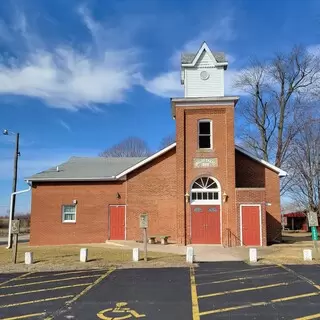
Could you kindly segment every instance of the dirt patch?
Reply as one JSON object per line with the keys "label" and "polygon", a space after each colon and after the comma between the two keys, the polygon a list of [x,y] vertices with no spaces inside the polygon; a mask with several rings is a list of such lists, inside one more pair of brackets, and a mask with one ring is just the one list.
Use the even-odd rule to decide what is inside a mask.
{"label": "dirt patch", "polygon": [[[185,256],[158,252],[148,252],[148,262],[141,261],[134,263],[132,261],[132,251],[120,248],[96,247],[88,246],[88,257],[89,261],[86,263],[81,263],[79,260],[81,246],[66,245],[64,246],[52,246],[30,247],[26,244],[19,244],[17,259],[17,264],[12,264],[12,250],[8,250],[4,246],[0,247],[0,272],[7,272],[43,271],[60,270],[90,269],[114,266],[119,267],[166,267],[185,266]],[[34,256],[34,264],[28,266],[24,264],[24,254],[28,251],[32,251]]]}

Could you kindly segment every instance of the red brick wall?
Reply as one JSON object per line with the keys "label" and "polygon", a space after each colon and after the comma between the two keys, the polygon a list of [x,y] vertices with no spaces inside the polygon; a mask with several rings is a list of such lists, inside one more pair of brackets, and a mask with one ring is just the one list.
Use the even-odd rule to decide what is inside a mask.
{"label": "red brick wall", "polygon": [[127,184],[127,239],[134,240],[142,240],[142,234],[139,225],[139,215],[144,212],[148,213],[149,226],[148,231],[149,235],[169,235],[171,240],[176,240],[176,182],[175,178],[176,164],[175,148],[158,158],[129,174]]}
{"label": "red brick wall", "polygon": [[[191,228],[190,223],[190,204],[186,204],[185,199],[185,194],[190,192],[190,187],[193,181],[198,177],[202,175],[212,176],[218,180],[221,186],[222,192],[226,192],[229,197],[227,202],[222,204],[222,242],[226,243],[227,239],[226,234],[226,229],[229,228],[236,234],[238,232],[237,228],[238,218],[235,212],[235,160],[234,137],[234,109],[233,105],[227,106],[218,106],[176,107],[176,131],[177,153],[177,241],[182,244],[191,242],[190,233]],[[213,150],[206,152],[198,150],[197,134],[198,122],[201,119],[208,119],[212,120],[213,126]],[[213,157],[219,159],[217,168],[193,168],[193,158],[210,158]]]}
{"label": "red brick wall", "polygon": [[236,151],[236,186],[239,188],[256,188],[265,187],[265,202],[270,204],[266,206],[266,241],[269,242],[281,239],[281,224],[280,201],[280,181],[278,173],[268,168],[238,151]]}
{"label": "red brick wall", "polygon": [[[32,189],[31,224],[30,245],[51,245],[66,244],[89,243],[105,242],[107,239],[107,230],[108,204],[125,204],[125,183],[121,182],[105,183],[100,182],[88,183],[41,183]],[[74,199],[78,200],[76,212],[76,223],[62,223],[62,204],[71,204]],[[121,196],[121,200],[116,197],[117,191]]]}
{"label": "red brick wall", "polygon": [[253,160],[247,156],[237,150],[236,150],[235,154],[236,158],[236,188],[265,188],[265,167],[261,164]]}
{"label": "red brick wall", "polygon": [[269,243],[275,240],[280,241],[281,239],[281,219],[280,196],[280,179],[277,173],[265,167],[266,187],[266,202],[271,205],[266,206],[267,230],[267,239]]}
{"label": "red brick wall", "polygon": [[[172,240],[176,240],[176,192],[175,169],[176,164],[175,149],[149,163],[128,176],[128,181],[107,183],[103,182],[87,183],[42,183],[32,190],[31,227],[30,245],[49,245],[106,242],[108,234],[108,205],[113,204],[127,204],[126,213],[126,236],[128,240],[141,240],[141,231],[139,227],[139,214],[145,212],[149,213],[149,234],[170,235]],[[62,223],[62,204],[72,204],[73,199],[77,199],[76,223]],[[117,192],[122,198],[117,199]]]}

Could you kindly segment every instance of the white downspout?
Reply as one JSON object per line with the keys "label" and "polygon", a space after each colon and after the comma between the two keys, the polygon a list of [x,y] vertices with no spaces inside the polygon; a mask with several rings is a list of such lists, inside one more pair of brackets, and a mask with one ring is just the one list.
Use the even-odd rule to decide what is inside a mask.
{"label": "white downspout", "polygon": [[28,189],[27,189],[15,192],[14,192],[11,194],[10,203],[9,223],[8,232],[8,244],[7,249],[11,248],[12,244],[11,239],[11,230],[12,222],[13,204],[13,197],[14,195],[23,193],[28,192],[31,190],[31,186],[30,184]]}

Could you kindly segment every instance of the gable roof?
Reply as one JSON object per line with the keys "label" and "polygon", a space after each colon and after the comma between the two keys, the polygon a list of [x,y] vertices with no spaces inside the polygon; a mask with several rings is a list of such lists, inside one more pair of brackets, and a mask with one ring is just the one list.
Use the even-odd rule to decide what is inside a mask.
{"label": "gable roof", "polygon": [[174,143],[165,148],[148,157],[122,157],[112,158],[96,157],[92,158],[86,157],[71,157],[68,161],[57,166],[41,172],[25,179],[28,181],[46,181],[50,182],[57,181],[110,181],[122,179],[129,173],[153,160],[172,149],[177,145]]}
{"label": "gable roof", "polygon": [[[181,54],[181,63],[184,64],[191,64],[196,56],[198,54],[196,53],[185,52]],[[213,55],[218,63],[228,62],[227,61],[224,52],[212,52]]]}
{"label": "gable roof", "polygon": [[[176,147],[176,143],[173,143],[165,148],[148,157],[130,157],[112,158],[96,157],[92,158],[76,157],[71,157],[68,161],[57,166],[41,172],[25,179],[28,181],[46,181],[50,182],[57,181],[113,181],[126,178],[126,175],[141,167]],[[256,157],[239,146],[235,146],[236,150],[276,172],[281,178],[288,174],[279,168],[266,161]]]}
{"label": "gable roof", "polygon": [[206,51],[209,56],[210,56],[212,60],[217,62],[217,65],[225,66],[229,65],[223,52],[212,52],[205,42],[203,42],[197,53],[182,53],[181,58],[181,62],[182,66],[195,66],[195,65],[201,56],[204,51]]}
{"label": "gable roof", "polygon": [[61,164],[56,167],[54,167],[36,174],[30,177],[26,178],[26,180],[33,181],[101,181],[116,180],[117,175],[136,164],[145,159],[145,157],[131,157],[113,158],[95,157],[91,158],[87,157],[71,157],[68,161]]}

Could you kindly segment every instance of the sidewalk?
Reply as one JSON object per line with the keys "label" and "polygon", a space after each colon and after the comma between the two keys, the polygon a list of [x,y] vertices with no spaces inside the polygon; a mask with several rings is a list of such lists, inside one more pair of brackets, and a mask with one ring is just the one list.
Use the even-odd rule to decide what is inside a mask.
{"label": "sidewalk", "polygon": [[[198,262],[226,261],[241,261],[243,260],[240,255],[237,255],[232,248],[225,248],[219,245],[188,245],[194,247],[195,257],[195,261]],[[170,253],[175,254],[186,255],[186,246],[179,245],[173,244],[164,245],[158,244],[148,244],[148,251]],[[122,247],[127,249],[138,248],[141,250],[145,249],[143,243],[139,243],[134,241],[107,241],[106,244],[108,246],[113,245],[118,247]]]}

